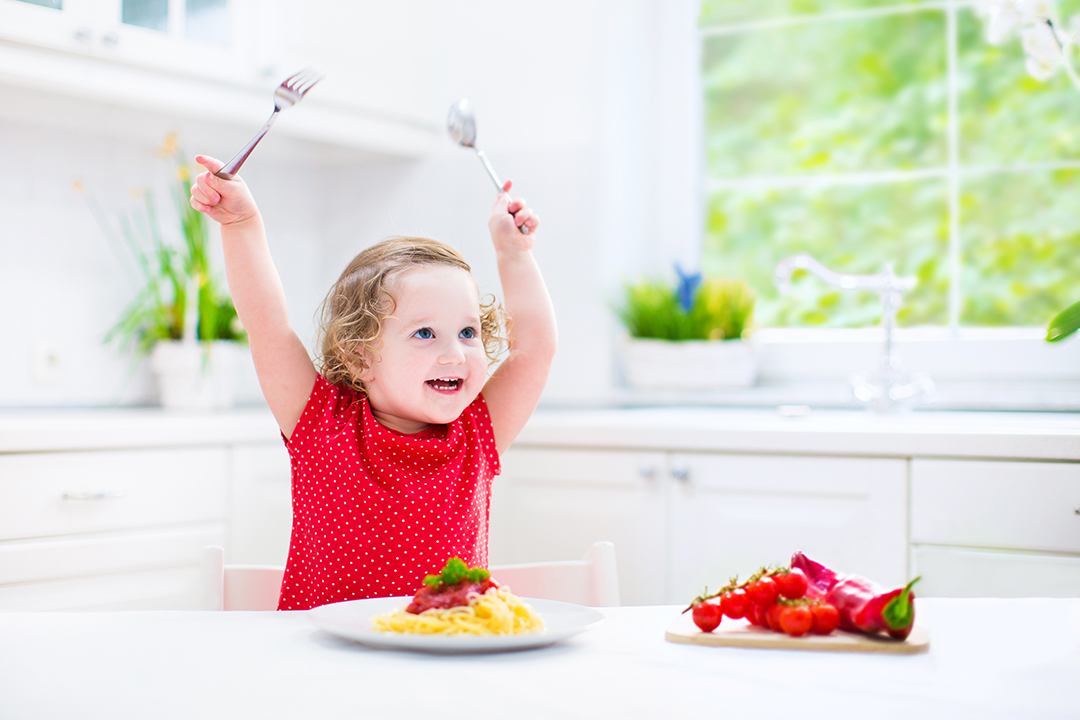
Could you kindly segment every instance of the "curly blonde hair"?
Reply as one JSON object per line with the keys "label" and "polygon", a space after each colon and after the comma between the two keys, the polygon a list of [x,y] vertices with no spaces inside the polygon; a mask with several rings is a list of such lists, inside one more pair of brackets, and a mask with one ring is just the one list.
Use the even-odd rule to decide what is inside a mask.
{"label": "curly blonde hair", "polygon": [[[361,251],[347,266],[322,303],[319,343],[321,355],[319,359],[320,373],[331,383],[349,386],[361,392],[366,390],[357,375],[369,366],[368,355],[377,351],[383,321],[395,311],[395,299],[387,287],[392,279],[420,266],[447,266],[471,272],[471,268],[457,250],[437,240],[417,237],[392,237]],[[509,344],[509,318],[491,294],[481,299],[480,312],[480,335],[490,364],[496,361]]]}

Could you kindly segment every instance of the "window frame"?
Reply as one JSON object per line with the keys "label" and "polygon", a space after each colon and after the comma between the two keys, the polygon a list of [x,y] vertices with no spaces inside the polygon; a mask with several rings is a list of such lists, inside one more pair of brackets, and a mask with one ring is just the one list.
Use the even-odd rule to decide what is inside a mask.
{"label": "window frame", "polygon": [[[697,213],[703,218],[705,199],[716,189],[807,187],[907,182],[924,179],[944,179],[947,187],[949,270],[948,326],[900,328],[893,331],[894,347],[905,371],[927,373],[935,382],[936,394],[926,405],[943,409],[1080,411],[1080,336],[1057,343],[1045,343],[1045,327],[967,327],[960,325],[961,285],[955,281],[961,270],[960,185],[965,176],[998,172],[1030,172],[1080,167],[1080,160],[988,166],[960,164],[960,135],[958,45],[958,13],[978,5],[977,0],[942,0],[937,2],[900,3],[886,7],[844,10],[696,28],[698,57],[709,38],[814,23],[864,19],[918,12],[938,11],[945,14],[947,89],[947,160],[943,166],[906,170],[764,177],[709,178],[704,160],[704,101],[694,108],[701,153],[698,168],[701,191]],[[846,404],[837,388],[855,374],[874,373],[886,334],[881,326],[855,329],[766,327],[755,333],[763,365],[758,389],[750,393],[728,393],[729,402],[752,402],[752,394],[771,402],[776,398],[836,405]],[[699,250],[704,246],[704,223],[700,224]],[[694,86],[702,90],[699,62]]]}

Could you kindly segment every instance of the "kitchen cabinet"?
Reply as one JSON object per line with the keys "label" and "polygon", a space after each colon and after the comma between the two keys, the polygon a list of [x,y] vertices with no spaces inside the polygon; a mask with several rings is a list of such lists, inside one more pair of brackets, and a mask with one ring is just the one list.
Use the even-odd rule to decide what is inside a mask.
{"label": "kitchen cabinet", "polygon": [[1080,463],[1030,462],[915,458],[912,462],[912,570],[923,577],[919,590],[927,595],[1021,597],[1033,595],[1080,596]]}
{"label": "kitchen cabinet", "polygon": [[494,480],[491,510],[490,564],[494,565],[581,558],[595,540],[609,540],[615,544],[623,604],[656,604],[664,602],[665,588],[664,576],[666,541],[664,454],[656,452],[521,448],[508,450],[502,457],[502,473]]}
{"label": "kitchen cabinet", "polygon": [[31,2],[24,0],[0,0],[0,39],[61,52],[79,57],[214,78],[227,78],[234,81],[247,81],[255,71],[252,46],[258,26],[251,0],[223,0],[196,2],[192,0],[160,0],[156,2],[134,2],[130,0],[43,0]]}
{"label": "kitchen cabinet", "polygon": [[288,453],[282,442],[260,444],[239,445],[232,448],[232,507],[227,559],[229,563],[284,566],[287,560],[292,524],[291,493],[291,467]]}
{"label": "kitchen cabinet", "polygon": [[504,454],[502,475],[496,479],[492,508],[491,562],[495,564],[573,558],[581,555],[594,540],[611,540],[616,546],[623,604],[677,603],[687,601],[708,585],[717,588],[737,573],[744,578],[763,564],[787,563],[793,550],[800,549],[816,559],[888,582],[903,583],[907,573],[906,462],[893,459],[789,457],[600,449],[518,448]]}
{"label": "kitchen cabinet", "polygon": [[[492,559],[501,563],[579,557],[593,540],[615,541],[625,603],[658,602],[650,584],[663,586],[662,602],[686,602],[707,584],[714,589],[736,573],[744,577],[762,564],[786,562],[795,549],[844,571],[861,573],[885,584],[899,584],[921,574],[917,592],[923,596],[1076,596],[1080,591],[1080,422],[1074,414],[918,412],[887,415],[857,412],[816,412],[798,420],[762,410],[703,408],[640,408],[537,411],[508,453],[503,476],[496,479],[492,510]],[[610,519],[617,497],[638,497],[636,510],[615,524]],[[619,475],[617,486],[588,484],[592,474]],[[659,565],[655,551],[640,563],[633,554],[663,542]],[[559,467],[570,462],[585,470],[568,473]],[[661,522],[661,531],[643,524]]]}
{"label": "kitchen cabinet", "polygon": [[[615,542],[624,604],[685,603],[706,584],[714,588],[736,572],[744,576],[762,564],[785,562],[797,548],[820,560],[892,584],[921,574],[920,596],[1076,596],[1080,591],[1080,429],[1076,416],[915,413],[887,417],[860,413],[825,414],[796,419],[743,410],[646,409],[538,411],[502,460],[503,472],[492,485],[490,561],[494,564],[580,558],[596,539]],[[205,414],[171,414],[155,410],[0,412],[0,609],[153,608],[193,606],[200,549],[208,543],[224,545],[229,563],[281,564],[286,558],[291,517],[288,459],[276,423],[266,410]]]}
{"label": "kitchen cabinet", "polygon": [[672,490],[669,561],[671,569],[668,602],[689,601],[707,585],[716,589],[737,573],[743,579],[764,564],[787,565],[796,549],[827,565],[871,577],[884,584],[903,585],[907,574],[907,468],[904,460],[888,459],[672,453],[669,458]]}
{"label": "kitchen cabinet", "polygon": [[0,593],[0,610],[193,608],[197,593],[199,551],[205,545],[227,543],[227,494],[228,453],[224,448],[178,448],[0,455]]}
{"label": "kitchen cabinet", "polygon": [[209,544],[224,546],[229,563],[284,564],[292,515],[289,500],[289,460],[270,413],[171,414],[158,411],[76,412],[0,415],[0,610],[90,610],[193,609],[199,607],[201,550]]}
{"label": "kitchen cabinet", "polygon": [[[39,106],[52,108],[48,115],[78,115],[80,130],[108,133],[118,121],[115,108],[149,113],[139,123],[204,121],[237,148],[261,127],[273,108],[272,91],[287,75],[324,60],[328,76],[304,101],[303,112],[291,113],[274,127],[275,138],[300,140],[307,156],[315,154],[341,156],[340,149],[400,158],[417,158],[428,154],[441,135],[441,121],[426,114],[425,48],[415,46],[402,16],[419,10],[379,11],[379,3],[340,4],[316,2],[301,7],[278,0],[201,0],[162,0],[152,3],[123,0],[65,0],[61,3],[0,0],[0,86],[6,86],[11,100],[4,114],[39,123]],[[392,49],[400,61],[390,62],[354,37],[358,30],[379,39],[379,49]],[[382,24],[373,21],[388,13],[394,16]],[[325,41],[330,28],[335,41]]]}

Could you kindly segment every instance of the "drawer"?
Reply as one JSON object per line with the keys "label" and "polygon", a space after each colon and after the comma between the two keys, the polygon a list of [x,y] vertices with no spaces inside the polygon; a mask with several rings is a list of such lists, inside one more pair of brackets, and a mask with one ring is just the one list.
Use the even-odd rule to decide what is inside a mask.
{"label": "drawer", "polygon": [[201,561],[201,550],[208,545],[227,545],[227,525],[216,521],[195,526],[143,531],[122,531],[99,535],[82,535],[54,538],[0,542],[0,585],[115,573],[198,565]]}
{"label": "drawer", "polygon": [[1056,555],[1010,551],[995,551],[948,547],[916,546],[912,549],[912,572],[923,577],[916,587],[916,595],[928,597],[1080,597],[1080,556]]}
{"label": "drawer", "polygon": [[911,543],[1074,553],[1080,552],[1080,463],[1063,463],[913,459],[911,470]]}
{"label": "drawer", "polygon": [[226,448],[184,448],[117,451],[0,455],[0,540],[39,537],[224,519],[227,511],[228,455]]}

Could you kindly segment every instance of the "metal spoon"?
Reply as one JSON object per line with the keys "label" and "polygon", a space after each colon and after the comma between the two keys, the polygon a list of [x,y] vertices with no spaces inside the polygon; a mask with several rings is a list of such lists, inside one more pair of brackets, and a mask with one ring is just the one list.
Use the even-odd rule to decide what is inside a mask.
{"label": "metal spoon", "polygon": [[[448,116],[448,129],[453,140],[461,146],[475,150],[477,154],[497,188],[498,192],[510,195],[503,188],[503,184],[499,179],[484,152],[476,147],[476,126],[475,119],[466,99],[462,99],[451,107]],[[518,229],[525,235],[530,232],[528,226],[522,225]]]}

